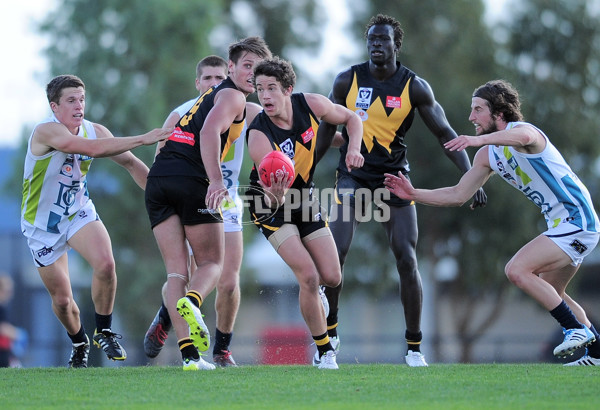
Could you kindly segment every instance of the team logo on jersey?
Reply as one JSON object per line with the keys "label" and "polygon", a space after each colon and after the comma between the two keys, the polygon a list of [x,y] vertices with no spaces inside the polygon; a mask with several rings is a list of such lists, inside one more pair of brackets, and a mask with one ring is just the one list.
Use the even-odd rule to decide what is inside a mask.
{"label": "team logo on jersey", "polygon": [[282,142],[279,146],[280,148],[283,153],[287,155],[292,160],[295,156],[294,147],[294,143],[289,138]]}
{"label": "team logo on jersey", "polygon": [[73,181],[73,185],[66,185],[59,182],[59,188],[58,192],[54,205],[64,210],[63,216],[69,215],[70,207],[74,205],[76,198],[77,193],[80,191],[80,186],[79,181]]}
{"label": "team logo on jersey", "polygon": [[184,143],[189,145],[194,146],[195,144],[194,134],[192,133],[183,131],[180,127],[176,127],[175,129],[169,138],[169,140],[171,140],[177,142]]}
{"label": "team logo on jersey", "polygon": [[368,113],[362,109],[358,109],[360,110],[356,110],[355,113],[360,117],[363,122],[367,120],[368,118]]}
{"label": "team logo on jersey", "polygon": [[72,155],[68,155],[66,159],[61,168],[60,174],[68,177],[72,177],[73,175],[73,166],[74,160]]}
{"label": "team logo on jersey", "polygon": [[386,107],[389,108],[401,108],[401,105],[402,101],[401,97],[393,96],[387,96],[386,101]]}
{"label": "team logo on jersey", "polygon": [[305,132],[301,134],[304,144],[306,144],[307,143],[313,139],[315,135],[314,131],[312,127],[311,127],[305,131]]}
{"label": "team logo on jersey", "polygon": [[373,93],[373,89],[371,88],[364,87],[360,87],[358,91],[358,93],[355,104],[356,108],[367,110],[370,106]]}

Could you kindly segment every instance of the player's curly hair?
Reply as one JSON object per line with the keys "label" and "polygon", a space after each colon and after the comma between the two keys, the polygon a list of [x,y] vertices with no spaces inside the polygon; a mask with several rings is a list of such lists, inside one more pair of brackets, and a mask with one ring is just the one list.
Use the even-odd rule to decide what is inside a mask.
{"label": "player's curly hair", "polygon": [[388,25],[392,27],[394,35],[394,43],[398,51],[400,50],[402,45],[404,33],[403,28],[402,30],[401,25],[395,18],[388,15],[378,14],[372,17],[366,26],[366,29],[364,35],[365,39],[366,39],[370,28],[375,25]]}
{"label": "player's curly hair", "polygon": [[505,80],[492,80],[474,90],[473,97],[478,97],[486,100],[492,115],[495,116],[501,113],[506,122],[522,121],[523,117],[521,110],[519,96],[518,92],[514,86]]}
{"label": "player's curly hair", "polygon": [[287,89],[289,87],[295,87],[296,76],[291,63],[276,56],[272,58],[263,60],[257,63],[254,69],[254,84],[256,88],[256,78],[260,75],[274,77],[281,85],[283,89]]}
{"label": "player's curly hair", "polygon": [[85,85],[83,81],[78,77],[74,75],[60,75],[55,77],[47,84],[46,88],[46,92],[47,98],[49,103],[54,102],[58,104],[64,88],[76,88],[81,87],[85,90]]}

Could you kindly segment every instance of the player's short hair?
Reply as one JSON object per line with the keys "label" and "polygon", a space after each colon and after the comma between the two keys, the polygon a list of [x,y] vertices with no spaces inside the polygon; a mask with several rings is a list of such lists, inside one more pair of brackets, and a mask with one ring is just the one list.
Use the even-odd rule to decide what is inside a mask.
{"label": "player's short hair", "polygon": [[251,36],[253,37],[248,37],[230,45],[228,51],[228,55],[229,60],[235,63],[239,60],[243,53],[252,53],[263,59],[272,57],[271,51],[265,41],[261,37],[255,36]]}
{"label": "player's short hair", "polygon": [[400,50],[402,45],[404,33],[400,23],[395,18],[388,15],[378,14],[372,17],[366,25],[366,29],[364,35],[366,40],[369,31],[372,26],[377,25],[388,25],[392,27],[394,35],[394,43],[398,51]]}
{"label": "player's short hair", "polygon": [[295,87],[296,76],[291,63],[276,56],[275,57],[263,60],[256,64],[254,71],[254,85],[256,88],[256,78],[260,75],[274,77],[281,85],[283,89],[287,89],[289,87]]}
{"label": "player's short hair", "polygon": [[503,114],[503,117],[506,122],[523,121],[523,117],[521,110],[519,96],[518,92],[512,84],[504,80],[491,80],[475,89],[472,96],[481,98],[486,100],[492,115]]}
{"label": "player's short hair", "polygon": [[55,77],[47,84],[46,88],[46,92],[47,98],[49,103],[54,102],[58,104],[62,94],[62,90],[66,88],[75,88],[82,87],[85,91],[85,85],[83,81],[78,77],[74,75],[60,75]]}
{"label": "player's short hair", "polygon": [[196,77],[199,78],[201,77],[203,69],[206,67],[223,67],[226,74],[228,65],[226,61],[222,57],[215,55],[209,55],[200,60],[197,64],[196,69]]}

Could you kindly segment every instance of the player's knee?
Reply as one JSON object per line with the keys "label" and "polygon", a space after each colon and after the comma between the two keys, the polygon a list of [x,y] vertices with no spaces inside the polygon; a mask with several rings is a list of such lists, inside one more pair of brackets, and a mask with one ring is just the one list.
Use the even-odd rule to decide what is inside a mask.
{"label": "player's knee", "polygon": [[417,262],[416,257],[403,255],[397,259],[396,264],[399,275],[401,279],[406,281],[415,280],[419,277],[418,266]]}
{"label": "player's knee", "polygon": [[521,289],[525,275],[525,273],[523,270],[519,269],[513,264],[509,262],[505,267],[505,274],[510,282]]}
{"label": "player's knee", "polygon": [[73,305],[72,301],[73,301],[71,297],[67,295],[54,295],[52,298],[52,302],[56,310],[59,314],[63,314],[70,313]]}
{"label": "player's knee", "polygon": [[112,281],[116,279],[116,268],[114,259],[107,257],[96,263],[93,267],[94,271],[94,275],[100,280],[105,281]]}
{"label": "player's knee", "polygon": [[298,280],[300,288],[305,290],[309,290],[314,289],[318,287],[320,283],[319,276],[316,272],[307,272],[304,274],[298,276]]}
{"label": "player's knee", "polygon": [[332,263],[327,266],[323,267],[319,270],[319,274],[321,282],[326,286],[330,287],[334,287],[338,286],[341,282],[342,278],[341,266],[336,263]]}
{"label": "player's knee", "polygon": [[239,281],[235,278],[224,278],[222,275],[217,285],[217,290],[220,294],[225,295],[233,295],[239,287]]}
{"label": "player's knee", "polygon": [[322,279],[324,285],[330,287],[336,287],[341,283],[342,277],[341,270],[334,270],[332,271],[331,271],[326,274],[322,274],[321,277],[321,281]]}

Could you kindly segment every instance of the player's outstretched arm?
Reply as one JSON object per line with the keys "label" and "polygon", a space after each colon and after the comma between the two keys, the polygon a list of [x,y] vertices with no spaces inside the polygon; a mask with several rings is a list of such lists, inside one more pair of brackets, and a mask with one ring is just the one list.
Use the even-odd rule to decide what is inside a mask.
{"label": "player's outstretched arm", "polygon": [[396,176],[391,174],[385,174],[384,184],[388,190],[401,198],[421,203],[426,205],[444,207],[461,206],[473,196],[485,183],[493,172],[489,166],[489,162],[487,156],[487,148],[482,148],[477,153],[472,168],[464,174],[457,185],[449,187],[445,187],[431,190],[414,188],[408,179],[400,173]]}
{"label": "player's outstretched arm", "polygon": [[539,153],[545,148],[546,142],[544,136],[534,127],[529,124],[522,124],[507,130],[500,130],[492,133],[476,136],[472,136],[462,135],[455,139],[447,142],[443,146],[452,151],[461,151],[470,146],[477,147],[487,145],[498,145],[515,147],[519,151],[527,153]]}
{"label": "player's outstretched arm", "polygon": [[151,145],[167,138],[171,135],[172,129],[158,128],[141,135],[135,136],[115,138],[107,128],[99,124],[93,124],[97,135],[97,139],[87,139],[71,134],[63,124],[57,123],[45,123],[36,128],[32,141],[32,150],[35,155],[42,155],[53,150],[69,153],[86,155],[95,158],[113,156],[132,149],[142,145]]}
{"label": "player's outstretched arm", "polygon": [[[471,167],[470,161],[466,152],[449,150],[444,144],[457,138],[457,135],[450,125],[445,115],[443,108],[435,99],[433,91],[427,82],[423,79],[419,77],[415,77],[412,89],[415,104],[421,117],[428,128],[438,140],[443,149],[446,156],[464,173],[468,171]],[[476,191],[471,205],[471,209],[487,205],[487,196],[482,188]]]}

